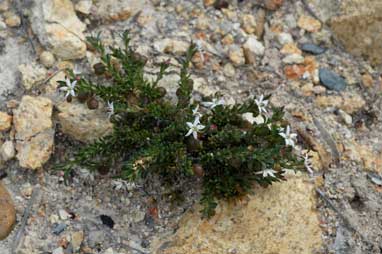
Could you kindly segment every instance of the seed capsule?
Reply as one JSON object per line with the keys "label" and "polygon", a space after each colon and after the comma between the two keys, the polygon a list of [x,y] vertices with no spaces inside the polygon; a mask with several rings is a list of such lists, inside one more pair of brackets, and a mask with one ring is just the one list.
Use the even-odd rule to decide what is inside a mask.
{"label": "seed capsule", "polygon": [[202,165],[198,164],[193,164],[192,169],[194,174],[199,177],[203,177],[205,173],[203,168]]}
{"label": "seed capsule", "polygon": [[89,109],[94,110],[92,109],[97,109],[99,105],[98,100],[97,100],[93,97],[87,100],[87,105]]}
{"label": "seed capsule", "polygon": [[66,97],[66,101],[70,103],[71,101],[72,103],[72,97],[73,96],[69,95]]}
{"label": "seed capsule", "polygon": [[157,88],[160,95],[160,97],[164,97],[165,96],[167,92],[165,88],[163,87],[159,87]]}
{"label": "seed capsule", "polygon": [[106,69],[105,65],[102,63],[96,63],[98,64],[94,64],[93,67],[94,71],[96,75],[103,75],[105,73]]}
{"label": "seed capsule", "polygon": [[77,96],[78,101],[81,103],[87,102],[85,101],[90,97],[90,93],[88,92],[79,92]]}

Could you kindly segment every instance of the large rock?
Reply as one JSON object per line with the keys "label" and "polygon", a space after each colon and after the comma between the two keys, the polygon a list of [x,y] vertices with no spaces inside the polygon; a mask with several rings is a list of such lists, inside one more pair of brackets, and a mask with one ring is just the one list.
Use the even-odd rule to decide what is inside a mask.
{"label": "large rock", "polygon": [[349,52],[357,56],[365,56],[373,64],[378,64],[382,63],[382,44],[380,43],[382,39],[382,1],[378,0],[344,0],[340,1],[336,0],[309,0],[310,4],[322,20],[329,23],[336,37]]}
{"label": "large rock", "polygon": [[154,254],[180,254],[184,253],[193,254],[214,254],[229,253],[252,254],[312,254],[322,246],[321,232],[316,207],[316,202],[313,184],[309,183],[302,177],[296,177],[282,183],[277,183],[265,189],[259,187],[255,189],[255,195],[249,198],[248,202],[243,202],[236,204],[222,204],[213,218],[209,220],[202,220],[199,213],[200,207],[189,213],[182,219],[176,234],[154,244]]}
{"label": "large rock", "polygon": [[100,1],[94,1],[95,9],[95,15],[106,21],[121,21],[126,20],[135,15],[144,9],[150,8],[150,1],[146,0],[142,0],[138,1],[134,0],[121,0],[117,1],[113,0],[104,0]]}
{"label": "large rock", "polygon": [[57,105],[60,112],[58,115],[58,118],[62,128],[62,132],[69,135],[74,138],[80,141],[85,142],[91,142],[101,137],[111,133],[113,126],[108,119],[106,113],[101,109],[95,110],[91,110],[87,108],[86,104],[82,104],[77,102],[67,103],[66,101]]}
{"label": "large rock", "polygon": [[53,150],[54,138],[54,131],[51,118],[52,112],[52,104],[51,100],[43,97],[38,97],[24,96],[18,108],[14,112],[14,116],[13,120],[16,133],[15,137],[16,143],[17,157],[21,166],[26,168],[35,169],[40,168],[50,157]]}
{"label": "large rock", "polygon": [[16,212],[10,195],[6,188],[3,186],[1,182],[0,183],[0,208],[1,206],[0,213],[0,240],[2,240],[6,238],[12,230],[16,220]]}
{"label": "large rock", "polygon": [[85,56],[86,50],[85,37],[83,32],[87,26],[79,20],[75,13],[73,5],[70,0],[34,0],[34,4],[30,16],[32,28],[39,40],[46,48],[50,49],[57,56],[65,60],[72,59],[78,59]]}

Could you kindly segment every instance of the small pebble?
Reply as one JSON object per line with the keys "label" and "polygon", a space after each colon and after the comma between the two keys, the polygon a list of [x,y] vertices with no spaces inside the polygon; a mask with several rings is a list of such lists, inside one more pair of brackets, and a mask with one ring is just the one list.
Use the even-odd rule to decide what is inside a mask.
{"label": "small pebble", "polygon": [[304,43],[300,45],[300,49],[305,52],[315,55],[318,55],[323,53],[327,50],[325,48],[318,46],[314,44],[308,43]]}
{"label": "small pebble", "polygon": [[337,74],[329,70],[324,68],[320,68],[319,71],[319,78],[322,84],[327,88],[331,90],[340,91],[345,89],[347,85],[346,81],[341,77]]}
{"label": "small pebble", "polygon": [[103,224],[107,226],[112,229],[114,227],[115,223],[111,217],[106,215],[101,215],[100,218]]}
{"label": "small pebble", "polygon": [[54,226],[52,233],[53,231],[53,234],[57,235],[61,234],[66,228],[68,226],[64,223],[59,223],[61,224],[56,224],[55,227]]}
{"label": "small pebble", "polygon": [[51,52],[47,51],[43,51],[40,55],[39,57],[40,61],[45,67],[49,68],[53,66],[55,62],[55,60],[54,56]]}

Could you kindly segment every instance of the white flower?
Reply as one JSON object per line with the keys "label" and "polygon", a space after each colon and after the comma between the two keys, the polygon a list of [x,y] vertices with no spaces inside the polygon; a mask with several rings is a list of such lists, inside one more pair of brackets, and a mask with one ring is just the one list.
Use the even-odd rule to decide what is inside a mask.
{"label": "white flower", "polygon": [[261,115],[260,114],[256,117],[253,117],[253,113],[249,112],[242,114],[243,119],[246,120],[251,123],[251,124],[256,123],[257,125],[265,123],[265,118]]}
{"label": "white flower", "polygon": [[313,174],[312,163],[309,157],[308,153],[307,153],[303,156],[304,160],[304,165],[306,169],[309,173],[309,174]]}
{"label": "white flower", "polygon": [[107,105],[107,110],[108,118],[110,118],[114,113],[114,106],[113,102],[109,102],[108,100]]}
{"label": "white flower", "polygon": [[131,190],[133,186],[134,188],[135,186],[136,185],[132,186],[132,183],[129,183],[128,181],[120,179],[115,179],[117,180],[112,180],[111,185],[112,183],[113,189],[114,189],[118,191],[119,190],[128,191],[126,190]]}
{"label": "white flower", "polygon": [[263,116],[259,114],[258,116],[254,118],[254,121],[257,125],[265,123],[265,120]]}
{"label": "white flower", "polygon": [[60,87],[59,90],[61,91],[65,91],[66,93],[65,98],[66,98],[70,95],[74,97],[75,96],[76,96],[75,92],[75,88],[77,81],[78,80],[76,80],[72,82],[71,82],[69,78],[66,78],[66,86]]}
{"label": "white flower", "polygon": [[277,177],[274,174],[278,172],[272,169],[266,169],[258,172],[255,173],[258,174],[262,174],[263,178],[265,178],[269,176],[273,177]]}
{"label": "white flower", "polygon": [[218,99],[216,98],[215,98],[211,101],[213,102],[202,102],[202,105],[206,107],[211,109],[215,108],[215,107],[220,105],[224,105],[225,102],[223,98]]}
{"label": "white flower", "polygon": [[293,147],[294,147],[295,143],[294,145],[294,140],[297,136],[298,135],[294,133],[290,133],[290,126],[288,125],[285,132],[281,131],[280,130],[279,135],[283,137],[285,141],[285,144],[288,146],[289,145]]}
{"label": "white flower", "polygon": [[258,98],[260,99],[255,99],[255,102],[258,107],[259,113],[260,114],[262,114],[264,111],[265,115],[267,112],[266,107],[268,104],[268,100],[264,100],[264,96],[262,95]]}
{"label": "white flower", "polygon": [[193,123],[189,122],[186,123],[189,128],[190,128],[186,135],[184,136],[190,136],[192,134],[195,139],[197,139],[197,135],[198,131],[199,131],[205,128],[205,126],[200,124],[200,122],[199,117],[196,117]]}
{"label": "white flower", "polygon": [[199,111],[198,113],[199,105],[199,104],[195,107],[196,108],[192,110],[193,116],[198,117],[198,118],[202,117],[202,115]]}

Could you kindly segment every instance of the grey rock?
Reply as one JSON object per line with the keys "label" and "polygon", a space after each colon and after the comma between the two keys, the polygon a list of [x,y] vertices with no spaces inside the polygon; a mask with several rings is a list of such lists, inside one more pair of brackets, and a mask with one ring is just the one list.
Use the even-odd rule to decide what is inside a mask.
{"label": "grey rock", "polygon": [[61,233],[66,229],[67,225],[64,223],[60,223],[60,224],[55,225],[55,227],[54,227],[52,232],[56,235],[62,234]]}
{"label": "grey rock", "polygon": [[345,89],[347,85],[346,81],[341,77],[337,74],[325,68],[320,68],[319,71],[319,78],[322,84],[327,88],[331,90],[340,91]]}
{"label": "grey rock", "polygon": [[327,50],[324,48],[311,43],[304,43],[300,45],[300,49],[305,52],[316,55],[318,55],[323,53]]}

